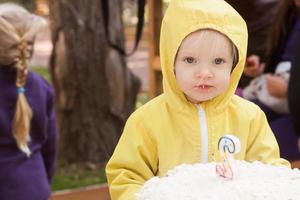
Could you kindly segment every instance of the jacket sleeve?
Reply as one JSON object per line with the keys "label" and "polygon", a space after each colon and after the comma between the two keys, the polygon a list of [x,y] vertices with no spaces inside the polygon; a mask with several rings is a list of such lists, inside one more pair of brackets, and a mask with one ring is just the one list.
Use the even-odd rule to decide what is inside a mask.
{"label": "jacket sleeve", "polygon": [[149,136],[149,131],[145,129],[144,125],[141,120],[132,115],[128,120],[125,126],[124,130],[117,146],[113,154],[106,167],[106,173],[108,181],[111,198],[113,200],[132,200],[136,199],[136,193],[140,190],[144,183],[146,181],[155,175],[157,171],[158,160],[157,155],[157,151],[152,140]]}
{"label": "jacket sleeve", "polygon": [[47,137],[46,141],[43,145],[42,150],[42,154],[48,178],[49,183],[50,183],[54,174],[56,161],[56,143],[57,145],[56,138],[57,137],[56,120],[54,106],[54,94],[52,88],[53,87],[48,86],[50,87],[47,92],[47,130],[46,128],[47,133]]}
{"label": "jacket sleeve", "polygon": [[289,162],[284,159],[280,158],[280,154],[278,145],[275,137],[268,123],[265,115],[263,111],[261,111],[258,107],[258,110],[255,118],[252,122],[250,127],[250,131],[249,138],[247,144],[246,160],[251,161],[262,161],[260,162],[276,165],[281,165],[290,166]]}

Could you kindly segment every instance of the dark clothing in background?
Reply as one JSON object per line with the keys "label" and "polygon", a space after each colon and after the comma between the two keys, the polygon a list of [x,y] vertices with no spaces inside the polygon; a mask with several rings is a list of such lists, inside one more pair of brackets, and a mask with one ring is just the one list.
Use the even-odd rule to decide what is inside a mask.
{"label": "dark clothing in background", "polygon": [[289,17],[288,18],[285,22],[281,29],[284,34],[280,34],[278,44],[276,48],[274,48],[274,51],[270,53],[267,60],[265,69],[264,73],[274,73],[277,65],[280,61],[284,61],[288,60],[287,57],[288,56],[290,61],[291,57],[292,47],[296,47],[294,45],[295,40],[299,34],[300,32],[300,24],[299,19],[300,21],[300,16],[296,11],[293,13],[289,13]]}
{"label": "dark clothing in background", "polygon": [[266,47],[266,43],[269,32],[270,27],[274,19],[277,9],[278,0],[226,0],[231,6],[237,10],[242,17],[243,17],[247,24],[249,34],[248,45],[248,55],[255,54],[259,55],[263,61],[265,57]]}
{"label": "dark clothing in background", "polygon": [[[289,113],[287,114],[283,114],[277,113],[258,100],[254,102],[264,111],[269,122],[270,126],[273,131],[279,145],[280,149],[280,156],[290,161],[299,160],[300,158],[300,154],[298,149],[297,140],[293,126],[292,118]],[[296,41],[299,36],[300,38],[300,16],[296,11],[295,13],[291,12],[287,18],[285,22],[282,26],[282,33],[279,37],[279,43],[271,54],[267,59],[266,67],[264,73],[274,73],[279,62],[286,61],[292,61],[293,49],[297,46]],[[291,76],[295,75],[293,71],[294,64],[292,64],[290,75]],[[294,108],[290,108],[292,113]]]}
{"label": "dark clothing in background", "polygon": [[271,123],[270,122],[270,126],[272,130],[275,134],[274,134],[276,138],[280,148],[280,155],[290,161],[300,160],[300,154],[298,149],[297,138],[297,137],[293,128],[293,124],[290,115],[286,115],[282,117],[275,120]]}
{"label": "dark clothing in background", "polygon": [[31,126],[29,147],[32,153],[30,157],[17,148],[16,142],[12,134],[12,123],[15,111],[17,96],[16,88],[15,84],[16,74],[15,70],[11,67],[0,67],[0,200],[44,200],[49,198],[51,193],[50,182],[54,172],[56,153],[56,130],[54,108],[54,102],[53,91],[50,85],[43,79],[39,76],[31,72],[29,73],[25,87],[26,91],[25,94],[28,102],[33,112],[33,117],[31,122]]}
{"label": "dark clothing in background", "polygon": [[[265,62],[266,58],[266,53],[267,39],[269,35],[271,24],[273,23],[277,10],[278,0],[226,0],[231,6],[237,10],[247,23],[248,31],[248,43],[247,56],[254,54],[259,56],[262,62]],[[252,78],[243,75],[240,81],[239,86],[243,88],[248,85]]]}
{"label": "dark clothing in background", "polygon": [[280,151],[280,156],[290,161],[300,160],[300,154],[298,148],[297,141],[297,137],[293,128],[293,125],[290,114],[286,114],[282,115],[275,112],[262,103],[258,101],[254,101],[254,103],[258,105],[264,112],[266,115],[267,119],[274,134],[278,143]]}
{"label": "dark clothing in background", "polygon": [[290,114],[293,122],[295,132],[299,138],[300,136],[300,36],[299,34],[294,46],[294,53],[292,59],[292,65],[288,90],[288,101],[290,110]]}
{"label": "dark clothing in background", "polygon": [[295,24],[292,29],[288,40],[284,48],[283,54],[281,56],[281,61],[291,61],[293,53],[294,47],[295,47],[295,43],[297,39],[300,34],[300,14],[295,20]]}

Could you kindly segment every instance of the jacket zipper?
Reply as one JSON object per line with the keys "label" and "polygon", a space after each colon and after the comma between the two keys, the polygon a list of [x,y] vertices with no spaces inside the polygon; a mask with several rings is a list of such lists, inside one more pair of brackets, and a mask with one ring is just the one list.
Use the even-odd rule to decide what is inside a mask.
{"label": "jacket zipper", "polygon": [[208,133],[207,126],[206,115],[204,110],[199,104],[198,109],[199,121],[201,129],[201,147],[202,145],[201,152],[201,162],[203,163],[207,163],[208,161]]}

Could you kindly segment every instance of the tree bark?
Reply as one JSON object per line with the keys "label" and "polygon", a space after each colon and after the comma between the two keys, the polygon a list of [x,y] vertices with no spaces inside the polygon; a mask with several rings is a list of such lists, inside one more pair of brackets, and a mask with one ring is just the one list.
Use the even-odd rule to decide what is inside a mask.
{"label": "tree bark", "polygon": [[[135,107],[136,97],[140,86],[140,82],[126,67],[125,58],[109,45],[107,36],[105,30],[102,8],[102,0],[87,1],[77,0],[50,1],[50,14],[52,34],[53,48],[50,64],[52,77],[56,95],[56,103],[58,120],[59,142],[59,154],[60,158],[66,161],[71,162],[83,161],[84,162],[105,162],[111,155],[119,138],[126,120]],[[109,5],[110,20],[109,29],[109,39],[120,47],[124,47],[124,33],[122,19],[122,0],[106,0]]]}

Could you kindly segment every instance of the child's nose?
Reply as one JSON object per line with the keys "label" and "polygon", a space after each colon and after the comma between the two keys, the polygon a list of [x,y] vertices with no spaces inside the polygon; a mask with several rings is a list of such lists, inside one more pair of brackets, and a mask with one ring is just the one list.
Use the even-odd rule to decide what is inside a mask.
{"label": "child's nose", "polygon": [[211,78],[213,75],[211,71],[208,66],[198,66],[195,72],[195,74],[196,78],[201,79]]}

